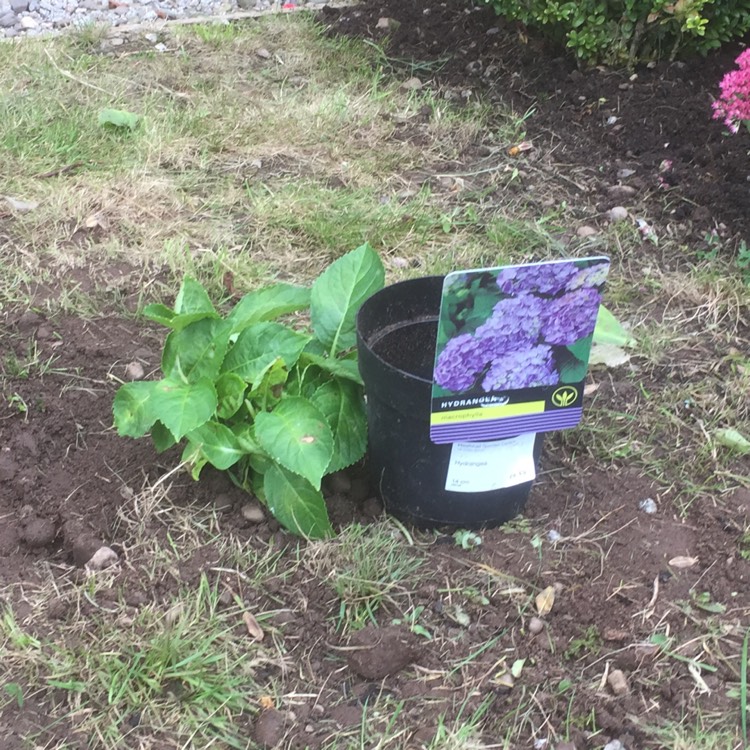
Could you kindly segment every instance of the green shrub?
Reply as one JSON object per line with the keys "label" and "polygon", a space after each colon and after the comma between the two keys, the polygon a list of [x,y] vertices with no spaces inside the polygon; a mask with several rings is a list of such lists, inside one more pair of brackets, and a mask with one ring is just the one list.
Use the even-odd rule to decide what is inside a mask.
{"label": "green shrub", "polygon": [[581,0],[577,2],[561,0],[484,0],[492,5],[498,14],[539,30],[550,38],[572,48],[580,59],[593,63],[632,64],[638,61],[663,59],[693,52],[705,53],[734,37],[741,36],[750,29],[750,0]]}

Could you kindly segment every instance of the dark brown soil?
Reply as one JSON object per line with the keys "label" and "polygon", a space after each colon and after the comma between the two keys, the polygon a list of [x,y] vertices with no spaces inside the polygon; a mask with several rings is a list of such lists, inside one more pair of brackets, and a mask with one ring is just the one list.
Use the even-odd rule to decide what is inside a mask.
{"label": "dark brown soil", "polygon": [[[506,22],[485,5],[469,9],[463,0],[401,2],[397,0],[377,0],[344,10],[327,10],[324,15],[333,33],[366,38],[382,44],[392,67],[406,79],[413,75],[455,102],[474,97],[511,104],[518,114],[531,113],[525,122],[526,136],[538,148],[553,150],[553,161],[563,181],[567,175],[574,206],[592,202],[602,212],[621,202],[605,191],[620,184],[636,188],[625,207],[645,209],[645,219],[668,221],[701,240],[708,231],[750,239],[750,143],[746,132],[733,137],[720,122],[713,120],[711,106],[723,74],[734,68],[734,60],[744,46],[732,43],[707,57],[623,71],[600,68],[581,72],[570,54],[552,47],[515,23]],[[379,29],[378,19],[395,19],[399,24]],[[633,170],[629,177],[617,176],[623,170]]]}

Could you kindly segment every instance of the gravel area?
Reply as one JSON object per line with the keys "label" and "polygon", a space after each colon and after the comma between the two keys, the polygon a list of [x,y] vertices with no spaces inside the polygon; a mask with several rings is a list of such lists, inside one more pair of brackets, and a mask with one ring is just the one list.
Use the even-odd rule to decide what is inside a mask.
{"label": "gravel area", "polygon": [[112,27],[193,17],[223,17],[245,11],[277,11],[291,10],[306,5],[325,5],[327,0],[0,0],[0,39],[20,36],[48,34],[93,24]]}

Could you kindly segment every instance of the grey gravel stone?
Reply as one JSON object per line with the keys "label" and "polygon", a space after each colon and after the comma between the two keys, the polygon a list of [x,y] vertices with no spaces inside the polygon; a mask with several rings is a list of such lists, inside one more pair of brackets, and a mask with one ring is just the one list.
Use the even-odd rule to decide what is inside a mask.
{"label": "grey gravel stone", "polygon": [[10,9],[16,13],[26,12],[29,7],[29,0],[10,0]]}
{"label": "grey gravel stone", "polygon": [[0,18],[0,27],[6,28],[13,27],[17,23],[18,19],[15,13],[11,12],[5,12]]}

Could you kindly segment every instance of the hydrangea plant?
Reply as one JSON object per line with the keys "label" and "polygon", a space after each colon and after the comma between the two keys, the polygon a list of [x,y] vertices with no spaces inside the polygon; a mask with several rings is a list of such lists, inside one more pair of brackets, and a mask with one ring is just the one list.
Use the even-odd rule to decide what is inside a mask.
{"label": "hydrangea plant", "polygon": [[[195,279],[185,278],[172,309],[160,304],[147,306],[145,316],[169,328],[162,356],[163,379],[128,383],[120,387],[113,402],[114,421],[119,435],[138,438],[150,434],[159,452],[180,443],[184,444],[182,459],[197,480],[206,463],[229,472],[235,482],[260,498],[284,527],[309,538],[327,537],[333,533],[321,491],[322,477],[358,461],[365,453],[367,432],[362,383],[356,359],[355,316],[360,304],[384,284],[384,269],[378,255],[366,244],[335,261],[309,288],[280,283],[247,294],[224,316],[215,308],[203,287]],[[309,310],[309,326],[284,324],[278,317]]]}

